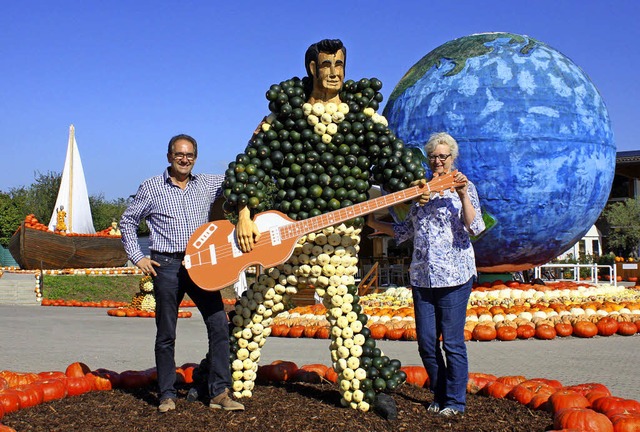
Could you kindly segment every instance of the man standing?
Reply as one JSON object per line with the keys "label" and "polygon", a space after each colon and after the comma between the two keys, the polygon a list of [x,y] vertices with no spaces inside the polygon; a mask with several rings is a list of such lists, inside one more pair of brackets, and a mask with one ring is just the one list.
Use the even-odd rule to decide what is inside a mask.
{"label": "man standing", "polygon": [[[215,409],[244,410],[244,406],[230,398],[228,394],[231,383],[229,356],[228,323],[220,292],[203,291],[193,283],[182,264],[187,243],[193,232],[201,225],[208,221],[211,205],[221,193],[222,176],[206,174],[191,174],[197,158],[197,141],[190,136],[182,134],[172,138],[168,146],[167,159],[170,165],[162,175],[152,177],[141,184],[133,201],[121,217],[122,240],[129,259],[146,274],[153,277],[156,302],[156,328],[155,353],[159,390],[159,412],[175,410],[176,386],[175,344],[178,308],[186,292],[191,297],[202,315],[207,329],[208,341],[208,390],[211,397],[210,407]],[[137,240],[137,231],[140,221],[144,218],[150,230],[149,245],[151,253],[150,258],[143,255]]]}

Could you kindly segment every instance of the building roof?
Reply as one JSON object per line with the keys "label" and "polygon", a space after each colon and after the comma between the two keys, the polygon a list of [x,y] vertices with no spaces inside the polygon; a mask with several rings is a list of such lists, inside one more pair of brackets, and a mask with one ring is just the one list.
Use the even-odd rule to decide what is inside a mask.
{"label": "building roof", "polygon": [[640,178],[640,150],[634,150],[632,151],[625,151],[617,152],[616,157],[616,171],[615,169],[617,175],[622,175],[629,178]]}
{"label": "building roof", "polygon": [[636,163],[640,163],[640,150],[634,150],[632,151],[623,151],[617,152],[616,157],[616,163],[619,164]]}

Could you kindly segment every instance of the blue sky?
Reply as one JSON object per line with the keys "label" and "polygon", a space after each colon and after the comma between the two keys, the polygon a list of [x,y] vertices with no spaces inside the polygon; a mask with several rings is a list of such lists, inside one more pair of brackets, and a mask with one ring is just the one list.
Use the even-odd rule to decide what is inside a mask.
{"label": "blue sky", "polygon": [[305,74],[303,60],[307,45],[324,38],[341,38],[348,48],[347,78],[378,77],[384,84],[382,92],[387,98],[406,71],[427,53],[449,40],[475,33],[502,31],[531,36],[564,53],[587,73],[601,93],[609,110],[618,150],[640,150],[639,64],[640,2],[629,0],[611,2],[542,0],[533,2],[463,1],[357,1],[331,2],[280,1],[106,1],[33,1],[3,2],[0,25],[0,146],[7,157],[0,171],[0,192],[33,183],[36,172],[62,171],[69,125],[74,123],[89,193],[111,199],[132,195],[141,181],[161,172],[166,164],[166,144],[173,134],[188,133],[200,142],[196,172],[223,173],[229,161],[242,151],[255,127],[268,110],[264,95],[270,84]]}

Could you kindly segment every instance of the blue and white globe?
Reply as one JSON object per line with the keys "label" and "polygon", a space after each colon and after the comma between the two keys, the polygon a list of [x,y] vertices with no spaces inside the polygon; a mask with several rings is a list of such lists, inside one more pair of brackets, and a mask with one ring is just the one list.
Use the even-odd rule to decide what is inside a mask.
{"label": "blue and white globe", "polygon": [[608,198],[615,170],[616,151],[610,119],[602,97],[587,75],[567,57],[545,44],[530,37],[505,33],[486,33],[464,37],[445,43],[425,56],[407,72],[392,93],[384,111],[391,128],[408,146],[422,148],[432,133],[446,131],[459,142],[460,153],[455,165],[477,185],[488,228],[474,243],[478,268],[486,273],[522,270],[548,262],[575,244],[597,220]]}

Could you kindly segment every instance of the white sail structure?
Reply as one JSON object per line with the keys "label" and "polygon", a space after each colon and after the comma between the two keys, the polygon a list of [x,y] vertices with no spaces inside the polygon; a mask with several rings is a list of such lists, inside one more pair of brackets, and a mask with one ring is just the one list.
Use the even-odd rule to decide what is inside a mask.
{"label": "white sail structure", "polygon": [[48,227],[50,231],[54,231],[58,222],[59,212],[66,212],[61,214],[65,228],[67,233],[90,234],[95,234],[86,183],[82,164],[75,137],[75,129],[72,124],[69,129],[69,137],[66,158],[61,180],[61,183],[53,213],[50,221]]}

